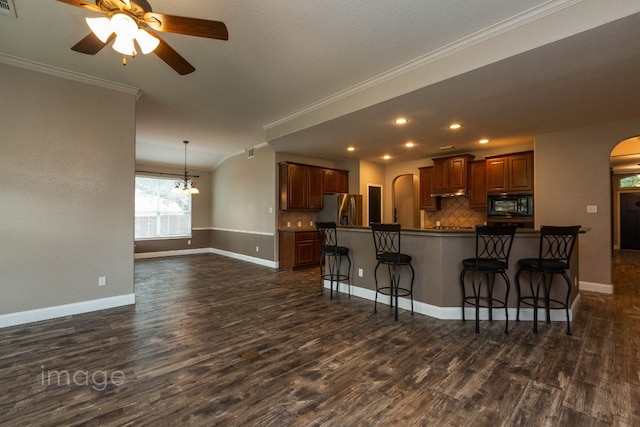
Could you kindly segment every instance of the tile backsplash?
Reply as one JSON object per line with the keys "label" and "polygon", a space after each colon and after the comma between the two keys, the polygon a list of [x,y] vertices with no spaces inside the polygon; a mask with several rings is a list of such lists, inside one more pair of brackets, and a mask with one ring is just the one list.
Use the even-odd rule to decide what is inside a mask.
{"label": "tile backsplash", "polygon": [[[315,228],[316,212],[298,211],[287,211],[279,210],[278,215],[278,228],[284,229],[285,228]],[[301,223],[300,227],[298,227],[298,223]],[[287,227],[287,223],[291,224]]]}
{"label": "tile backsplash", "polygon": [[439,220],[441,226],[472,227],[486,222],[486,210],[475,210],[469,208],[469,199],[465,196],[458,196],[456,197],[446,197],[441,199],[441,209],[437,211],[424,211],[424,217],[423,228],[434,228]]}

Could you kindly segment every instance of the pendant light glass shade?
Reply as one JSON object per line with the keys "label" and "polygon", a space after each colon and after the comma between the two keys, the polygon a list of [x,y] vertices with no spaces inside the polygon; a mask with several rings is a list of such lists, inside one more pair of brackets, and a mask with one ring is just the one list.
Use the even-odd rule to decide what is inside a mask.
{"label": "pendant light glass shade", "polygon": [[109,18],[105,17],[99,18],[85,18],[87,23],[94,34],[105,44],[109,37],[113,32],[113,27],[111,22]]}
{"label": "pendant light glass shade", "polygon": [[136,36],[136,40],[141,49],[142,53],[145,54],[151,53],[158,45],[160,41],[145,30],[139,29]]}
{"label": "pendant light glass shade", "polygon": [[114,50],[124,55],[134,56],[136,55],[136,51],[133,43],[133,39],[125,38],[127,37],[117,36],[112,46]]}

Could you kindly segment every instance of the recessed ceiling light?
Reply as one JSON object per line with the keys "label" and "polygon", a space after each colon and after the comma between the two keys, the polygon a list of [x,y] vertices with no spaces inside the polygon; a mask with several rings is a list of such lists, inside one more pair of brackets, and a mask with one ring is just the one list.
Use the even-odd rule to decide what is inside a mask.
{"label": "recessed ceiling light", "polygon": [[392,158],[391,157],[390,155],[384,155],[383,158],[384,160],[388,160]]}
{"label": "recessed ceiling light", "polygon": [[483,139],[479,139],[481,140],[477,141],[481,144],[485,144],[489,142],[489,139],[485,139],[487,138]]}
{"label": "recessed ceiling light", "polygon": [[403,125],[407,123],[407,119],[402,117],[395,119],[394,122],[397,125]]}
{"label": "recessed ceiling light", "polygon": [[351,152],[355,151],[355,147],[351,146],[349,146],[348,148],[347,146],[347,151]]}
{"label": "recessed ceiling light", "polygon": [[407,148],[410,148],[415,147],[416,144],[413,142],[408,142],[403,145]]}
{"label": "recessed ceiling light", "polygon": [[449,125],[449,128],[453,130],[459,129],[463,126],[459,123],[453,123]]}

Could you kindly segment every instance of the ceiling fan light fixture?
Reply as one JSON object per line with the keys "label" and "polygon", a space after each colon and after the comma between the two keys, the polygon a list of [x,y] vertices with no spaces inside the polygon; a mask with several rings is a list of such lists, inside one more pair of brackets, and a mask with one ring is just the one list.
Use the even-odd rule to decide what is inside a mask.
{"label": "ceiling fan light fixture", "polygon": [[113,26],[110,19],[106,17],[101,17],[99,18],[85,18],[88,25],[93,33],[104,43],[106,43],[109,37],[114,31]]}
{"label": "ceiling fan light fixture", "polygon": [[159,39],[153,36],[149,33],[142,29],[138,29],[136,36],[136,40],[143,54],[147,54],[152,52],[159,44]]}
{"label": "ceiling fan light fixture", "polygon": [[138,34],[138,26],[132,18],[123,13],[116,13],[111,19],[112,27],[117,36],[112,48],[123,55],[135,56],[136,54],[135,48],[133,41]]}
{"label": "ceiling fan light fixture", "polygon": [[112,46],[114,50],[124,55],[135,56],[136,54],[135,47],[133,43],[133,39],[128,38],[118,35]]}
{"label": "ceiling fan light fixture", "polygon": [[138,29],[136,22],[129,16],[123,13],[118,13],[112,16],[111,21],[113,27],[113,31],[120,37],[120,36],[132,39],[136,37]]}

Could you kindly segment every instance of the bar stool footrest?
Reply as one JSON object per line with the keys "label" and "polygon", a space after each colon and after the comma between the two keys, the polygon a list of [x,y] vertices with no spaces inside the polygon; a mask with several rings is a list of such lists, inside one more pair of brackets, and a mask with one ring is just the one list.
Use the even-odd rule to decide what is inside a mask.
{"label": "bar stool footrest", "polygon": [[411,290],[404,288],[383,287],[380,287],[375,291],[384,295],[393,296],[391,295],[395,296],[397,290],[397,295],[400,297],[406,296],[410,296],[412,294]]}
{"label": "bar stool footrest", "polygon": [[[547,299],[543,297],[537,297],[538,302],[537,307],[540,309],[561,310],[567,309],[567,305],[563,302],[556,299],[549,298],[548,302],[556,304],[548,307],[546,303]],[[535,307],[534,301],[535,297],[531,296],[524,296],[520,298],[520,302],[525,305],[532,307]]]}
{"label": "bar stool footrest", "polygon": [[[482,308],[489,308],[498,309],[502,308],[502,309],[506,308],[505,303],[503,300],[481,296],[479,299],[481,303],[478,306]],[[475,307],[476,303],[476,298],[472,296],[470,297],[465,297],[464,303]],[[491,306],[489,306],[489,300],[491,300]]]}

